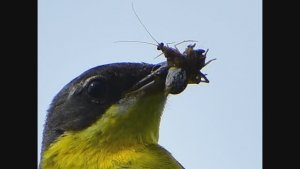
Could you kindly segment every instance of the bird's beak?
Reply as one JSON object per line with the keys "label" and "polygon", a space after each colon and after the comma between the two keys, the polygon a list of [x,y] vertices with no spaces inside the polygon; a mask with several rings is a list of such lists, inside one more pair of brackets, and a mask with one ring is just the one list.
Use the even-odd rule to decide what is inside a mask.
{"label": "bird's beak", "polygon": [[165,90],[165,84],[166,78],[168,71],[168,67],[167,62],[164,62],[154,65],[152,71],[146,76],[140,80],[135,84],[132,87],[128,92],[129,93],[143,92],[150,93],[164,92]]}

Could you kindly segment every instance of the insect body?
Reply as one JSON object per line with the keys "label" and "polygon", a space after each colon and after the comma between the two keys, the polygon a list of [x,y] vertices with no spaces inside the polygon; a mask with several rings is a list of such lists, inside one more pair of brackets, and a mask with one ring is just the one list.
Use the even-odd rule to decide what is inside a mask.
{"label": "insect body", "polygon": [[208,50],[206,51],[202,49],[198,49],[194,50],[195,44],[191,45],[190,44],[182,54],[177,48],[171,48],[166,46],[162,43],[160,43],[157,48],[157,49],[162,51],[164,55],[167,59],[168,66],[170,67],[168,73],[166,80],[166,89],[172,94],[178,94],[182,92],[186,88],[187,84],[199,84],[200,82],[204,82],[209,83],[209,81],[206,77],[206,75],[201,72],[202,68],[215,59],[205,62]]}
{"label": "insect body", "polygon": [[168,66],[182,67],[185,66],[185,56],[181,53],[180,52],[176,47],[176,49],[166,46],[164,46],[164,43],[160,43],[157,47],[157,50],[161,50],[166,58],[167,58]]}
{"label": "insect body", "polygon": [[[209,83],[209,81],[206,77],[206,75],[201,72],[201,69],[215,59],[205,62],[208,49],[206,51],[202,49],[194,49],[196,44],[188,45],[184,52],[182,54],[176,47],[172,48],[163,44],[165,43],[159,43],[151,34],[141,20],[137,14],[132,4],[133,11],[140,23],[150,36],[157,44],[148,43],[153,45],[157,46],[157,50],[162,51],[167,60],[167,66],[169,67],[168,72],[166,79],[165,85],[166,91],[172,94],[178,94],[182,92],[186,88],[187,84],[198,84],[201,82]],[[177,45],[184,42],[188,42],[189,41],[184,41],[177,44]],[[146,43],[148,42],[140,42],[142,43]],[[130,41],[133,42],[138,42],[136,41]]]}

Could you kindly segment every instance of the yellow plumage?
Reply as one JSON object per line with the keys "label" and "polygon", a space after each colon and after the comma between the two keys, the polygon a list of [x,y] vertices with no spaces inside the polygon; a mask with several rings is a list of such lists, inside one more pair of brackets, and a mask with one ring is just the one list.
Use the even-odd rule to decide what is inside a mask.
{"label": "yellow plumage", "polygon": [[84,130],[78,131],[66,132],[53,143],[49,147],[43,154],[42,169],[117,169],[121,168],[144,169],[178,169],[183,168],[172,156],[167,150],[158,145],[158,138],[160,118],[167,96],[163,93],[158,93],[146,97],[142,94],[135,94],[131,97],[127,97],[116,104],[112,105],[94,124]]}

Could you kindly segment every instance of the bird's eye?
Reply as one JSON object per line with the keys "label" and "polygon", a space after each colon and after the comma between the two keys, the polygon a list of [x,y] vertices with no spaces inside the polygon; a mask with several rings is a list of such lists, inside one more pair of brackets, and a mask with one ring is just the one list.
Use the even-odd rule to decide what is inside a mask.
{"label": "bird's eye", "polygon": [[91,96],[95,98],[100,98],[104,96],[107,91],[107,85],[103,80],[99,79],[96,79],[92,80],[89,84],[87,89],[87,93]]}

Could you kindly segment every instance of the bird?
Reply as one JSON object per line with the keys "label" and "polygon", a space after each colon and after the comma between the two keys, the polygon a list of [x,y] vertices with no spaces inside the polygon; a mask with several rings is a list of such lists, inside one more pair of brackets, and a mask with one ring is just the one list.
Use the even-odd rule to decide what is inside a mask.
{"label": "bird", "polygon": [[166,62],[158,64],[121,62],[101,65],[90,69],[84,72],[64,86],[53,99],[48,110],[44,127],[40,161],[39,168],[42,169],[184,169],[183,165],[178,162],[168,150],[158,144],[160,120],[169,94],[172,88],[172,85],[166,88],[166,81],[172,81],[173,89],[182,88],[181,83],[185,89],[186,84],[185,76],[172,74],[173,77],[168,77],[168,67]]}

